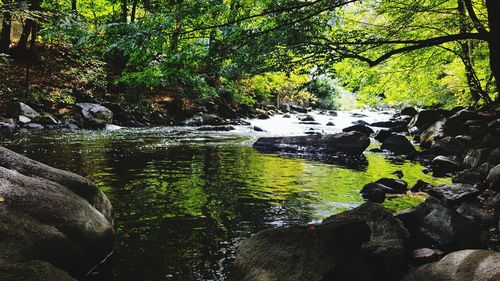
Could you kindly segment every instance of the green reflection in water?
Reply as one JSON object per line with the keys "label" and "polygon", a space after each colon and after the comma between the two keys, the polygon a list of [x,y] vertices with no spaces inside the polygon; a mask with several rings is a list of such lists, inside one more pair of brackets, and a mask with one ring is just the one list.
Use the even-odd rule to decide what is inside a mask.
{"label": "green reflection in water", "polygon": [[[358,190],[364,185],[383,177],[393,177],[390,173],[401,169],[410,185],[421,179],[435,184],[449,182],[449,179],[436,179],[422,173],[422,166],[408,161],[391,161],[379,154],[367,153],[368,166],[363,172],[333,165],[260,153],[246,144],[252,142],[243,137],[224,134],[215,136],[183,131],[133,130],[113,133],[80,132],[76,133],[59,132],[22,135],[1,139],[4,145],[35,159],[56,167],[76,172],[91,179],[101,187],[113,203],[117,237],[111,280],[223,280],[230,268],[234,252],[240,240],[260,230],[271,227],[317,222],[327,216],[357,206],[363,202]],[[386,206],[394,210],[402,210],[419,202],[424,199],[415,194],[387,200]]]}

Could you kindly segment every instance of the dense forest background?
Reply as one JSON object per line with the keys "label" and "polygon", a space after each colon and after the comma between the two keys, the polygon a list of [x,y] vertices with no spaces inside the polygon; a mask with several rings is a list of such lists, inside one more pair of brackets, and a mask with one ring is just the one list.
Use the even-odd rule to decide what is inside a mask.
{"label": "dense forest background", "polygon": [[154,112],[173,113],[209,103],[252,106],[287,102],[330,109],[349,109],[355,107],[401,107],[411,105],[423,107],[452,107],[456,105],[483,105],[498,102],[500,3],[494,0],[419,0],[415,1],[391,0],[259,0],[42,0],[2,0],[2,27],[0,37],[0,92],[2,101],[24,101],[47,110],[61,110],[81,100],[119,104],[128,110],[150,114]]}

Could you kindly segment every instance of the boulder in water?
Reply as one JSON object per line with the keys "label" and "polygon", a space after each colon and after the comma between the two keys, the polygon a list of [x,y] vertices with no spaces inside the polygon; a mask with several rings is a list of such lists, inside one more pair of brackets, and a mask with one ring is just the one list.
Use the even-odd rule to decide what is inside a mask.
{"label": "boulder in water", "polygon": [[92,103],[79,103],[75,104],[81,109],[81,115],[83,118],[83,123],[86,128],[95,129],[100,129],[105,128],[106,124],[111,124],[113,120],[113,115],[112,111],[101,105]]}

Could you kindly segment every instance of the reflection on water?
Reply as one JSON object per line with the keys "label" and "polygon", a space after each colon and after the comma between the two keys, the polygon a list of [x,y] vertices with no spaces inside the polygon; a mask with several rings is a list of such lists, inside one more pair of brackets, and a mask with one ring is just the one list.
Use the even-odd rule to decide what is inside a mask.
{"label": "reflection on water", "polygon": [[[365,183],[389,176],[394,170],[402,170],[407,181],[412,184],[418,179],[436,182],[433,178],[422,174],[420,165],[406,161],[392,162],[379,155],[367,153],[368,165],[365,170],[355,171],[332,165],[259,153],[250,146],[255,137],[240,132],[232,133],[203,133],[181,128],[157,128],[108,132],[46,132],[23,134],[1,140],[0,144],[47,164],[86,176],[98,184],[110,198],[114,206],[117,238],[111,280],[224,280],[230,267],[237,244],[242,239],[260,230],[271,227],[316,222],[327,216],[359,205],[362,201],[358,191]],[[404,209],[422,199],[407,196],[388,201],[387,206],[393,209]]]}

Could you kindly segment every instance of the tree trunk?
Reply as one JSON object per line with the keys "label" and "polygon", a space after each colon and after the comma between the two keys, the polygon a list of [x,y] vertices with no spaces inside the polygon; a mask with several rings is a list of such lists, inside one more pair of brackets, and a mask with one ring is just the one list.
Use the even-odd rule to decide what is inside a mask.
{"label": "tree trunk", "polygon": [[71,0],[72,9],[71,7],[71,9],[72,13],[77,14],[77,0]]}
{"label": "tree trunk", "polygon": [[[3,13],[2,28],[0,34],[0,53],[9,53],[10,40],[11,34],[11,26],[12,16],[10,12],[6,11]],[[9,4],[9,0],[4,0],[5,5]]]}
{"label": "tree trunk", "polygon": [[488,15],[488,19],[490,30],[489,46],[490,58],[490,67],[495,80],[497,91],[500,91],[500,15],[500,0],[486,0],[486,4]]}
{"label": "tree trunk", "polygon": [[25,24],[24,22],[23,30],[17,45],[16,48],[17,51],[21,52],[27,49],[27,45],[29,37],[30,36],[33,24],[33,20],[31,19],[26,19]]}
{"label": "tree trunk", "polygon": [[138,4],[138,0],[134,0],[133,3],[131,13],[131,22],[134,23],[135,21],[136,13],[136,9]]}
{"label": "tree trunk", "polygon": [[125,24],[126,22],[127,24],[128,12],[127,0],[121,0],[121,8],[122,16],[122,20]]}

